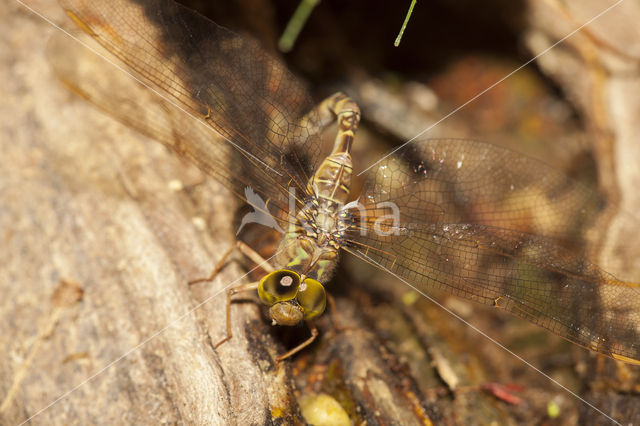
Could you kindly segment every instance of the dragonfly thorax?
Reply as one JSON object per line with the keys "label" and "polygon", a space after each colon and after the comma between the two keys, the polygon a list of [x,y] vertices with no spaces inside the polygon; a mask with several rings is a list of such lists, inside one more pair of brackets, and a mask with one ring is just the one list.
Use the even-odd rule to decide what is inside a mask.
{"label": "dragonfly thorax", "polygon": [[299,214],[298,219],[305,236],[313,240],[316,245],[322,248],[331,247],[338,251],[346,228],[345,216],[341,213],[343,204],[330,200],[321,198],[317,199],[314,198],[312,202],[307,204]]}
{"label": "dragonfly thorax", "polygon": [[318,280],[327,280],[336,265],[339,250],[347,225],[343,208],[349,197],[351,183],[352,169],[351,147],[360,118],[359,107],[344,94],[338,93],[326,101],[322,108],[335,115],[338,123],[338,130],[331,153],[321,163],[307,182],[306,190],[308,197],[305,204],[295,216],[296,222],[281,244],[280,248],[288,258],[283,264],[295,271]]}
{"label": "dragonfly thorax", "polygon": [[289,233],[281,242],[279,249],[280,254],[276,260],[278,264],[291,270],[304,275],[323,282],[329,279],[337,263],[338,257],[338,246],[333,236],[320,233],[318,234],[309,235],[309,231],[302,228],[300,233]]}

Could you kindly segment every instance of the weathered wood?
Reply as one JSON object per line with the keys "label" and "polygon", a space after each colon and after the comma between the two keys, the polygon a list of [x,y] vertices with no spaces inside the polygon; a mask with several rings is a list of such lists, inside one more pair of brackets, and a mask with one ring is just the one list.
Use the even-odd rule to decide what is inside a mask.
{"label": "weathered wood", "polygon": [[[231,263],[213,284],[189,288],[186,281],[208,274],[217,257],[232,240],[231,219],[235,206],[227,192],[208,182],[196,188],[203,204],[211,209],[202,218],[215,226],[215,232],[195,226],[193,220],[198,214],[188,193],[169,188],[172,179],[188,180],[184,165],[159,145],[128,130],[70,94],[52,77],[44,55],[45,43],[55,29],[14,2],[1,5],[7,40],[2,47],[2,203],[2,311],[3,396],[10,386],[14,375],[33,347],[38,330],[50,321],[51,295],[62,280],[77,282],[84,292],[83,300],[70,308],[41,346],[0,424],[14,424],[35,415],[34,424],[154,424],[165,423],[222,424],[235,417],[239,423],[263,424],[270,416],[270,406],[281,406],[284,418],[295,413],[290,387],[289,364],[275,364],[278,348],[266,345],[263,353],[249,349],[245,332],[267,334],[268,325],[257,320],[257,309],[251,303],[234,307],[234,331],[238,337],[214,352],[212,344],[224,334],[224,286],[239,280],[245,273]],[[40,12],[60,23],[64,21],[55,1],[37,5]],[[40,413],[60,396],[64,398]]]}

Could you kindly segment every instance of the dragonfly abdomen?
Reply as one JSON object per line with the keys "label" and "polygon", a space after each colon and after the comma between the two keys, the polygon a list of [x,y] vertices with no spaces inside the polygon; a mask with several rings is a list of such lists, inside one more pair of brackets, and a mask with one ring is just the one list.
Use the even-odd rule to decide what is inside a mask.
{"label": "dragonfly abdomen", "polygon": [[326,108],[335,114],[338,124],[338,130],[331,153],[325,158],[308,183],[308,188],[319,200],[321,204],[325,200],[337,204],[345,204],[348,200],[350,190],[352,170],[351,148],[360,119],[360,112],[359,108],[352,99],[343,94],[339,93],[326,100]]}
{"label": "dragonfly abdomen", "polygon": [[326,157],[310,182],[311,189],[316,196],[319,202],[327,201],[336,204],[344,205],[348,200],[350,191],[352,171],[352,164],[350,152],[338,152]]}

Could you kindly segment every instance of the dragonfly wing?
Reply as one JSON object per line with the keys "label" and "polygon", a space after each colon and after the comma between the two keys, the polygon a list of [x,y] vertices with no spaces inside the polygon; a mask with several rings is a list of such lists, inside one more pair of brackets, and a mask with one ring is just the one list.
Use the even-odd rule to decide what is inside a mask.
{"label": "dragonfly wing", "polygon": [[[132,128],[160,142],[197,166],[207,174],[213,177],[242,199],[244,199],[247,186],[264,198],[275,197],[277,202],[271,203],[269,217],[279,218],[284,222],[290,220],[285,209],[287,205],[286,196],[280,192],[278,184],[265,178],[255,179],[255,174],[236,172],[247,166],[250,159],[234,155],[232,146],[226,143],[223,138],[216,134],[204,123],[197,121],[190,123],[186,121],[184,112],[169,103],[164,98],[121,71],[114,65],[106,63],[103,57],[63,34],[55,33],[47,46],[48,59],[54,71],[66,87],[85,100],[93,104],[114,118]],[[109,55],[109,52],[97,50],[102,55]],[[109,60],[117,61],[116,57]]]}
{"label": "dragonfly wing", "polygon": [[[206,173],[214,176],[238,193],[237,184],[250,186],[267,199],[284,206],[288,205],[289,187],[295,188],[297,194],[305,194],[307,180],[322,157],[319,137],[311,128],[315,117],[303,117],[312,110],[313,104],[304,87],[283,65],[260,48],[256,42],[245,36],[239,36],[171,0],[158,0],[153,2],[117,0],[106,2],[96,2],[85,0],[60,0],[61,4],[76,24],[122,62],[136,79],[155,93],[155,104],[161,97],[163,109],[170,110],[171,126],[154,121],[154,131],[149,132],[148,119],[129,118],[118,112],[115,89],[93,95],[90,100],[118,118],[167,144],[192,161]],[[53,61],[54,68],[81,91],[88,92],[88,84],[71,78],[68,67],[60,67],[61,60]],[[122,74],[109,80],[133,78],[105,63],[101,74]],[[130,96],[129,104],[138,106],[131,108],[141,115],[146,106],[143,101]],[[226,155],[230,147],[234,153],[233,161]],[[237,183],[237,175],[244,175]]]}
{"label": "dragonfly wing", "polygon": [[391,200],[401,208],[401,214],[409,221],[452,223],[475,223],[511,229],[552,238],[568,246],[583,242],[585,228],[596,219],[604,203],[597,194],[559,171],[537,160],[497,146],[477,141],[460,139],[433,139],[412,142],[386,158],[368,172],[367,179],[359,201],[367,206]]}
{"label": "dragonfly wing", "polygon": [[392,273],[424,292],[437,290],[503,309],[545,328],[579,345],[628,362],[640,362],[640,292],[637,284],[622,282],[585,259],[584,253],[570,243],[581,236],[578,231],[554,226],[554,221],[585,221],[591,218],[587,208],[596,198],[588,190],[552,168],[534,160],[491,145],[461,140],[416,141],[379,163],[370,173],[360,198],[360,207],[353,211],[353,223],[344,236],[347,250],[364,260]]}

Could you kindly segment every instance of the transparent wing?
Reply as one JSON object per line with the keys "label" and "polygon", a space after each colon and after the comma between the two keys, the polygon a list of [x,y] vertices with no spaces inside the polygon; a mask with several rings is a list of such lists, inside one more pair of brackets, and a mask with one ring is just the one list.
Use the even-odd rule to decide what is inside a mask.
{"label": "transparent wing", "polygon": [[637,284],[622,282],[586,260],[578,243],[582,235],[576,225],[590,221],[597,213],[600,202],[590,191],[549,166],[507,150],[478,142],[461,140],[427,140],[413,143],[378,164],[370,173],[360,198],[360,209],[353,209],[352,224],[344,235],[346,249],[364,260],[392,272],[423,291],[439,290],[474,301],[504,309],[551,331],[579,345],[625,361],[640,363],[640,294]]}
{"label": "transparent wing", "polygon": [[267,54],[251,39],[239,36],[170,0],[140,1],[118,0],[106,2],[79,0],[61,0],[60,3],[79,27],[125,64],[138,79],[154,92],[142,94],[139,88],[120,91],[124,87],[134,87],[127,80],[132,78],[105,61],[97,75],[79,75],[77,62],[87,60],[89,54],[70,42],[49,58],[55,71],[72,89],[116,118],[170,146],[206,173],[215,177],[241,196],[247,185],[277,209],[288,210],[289,187],[295,188],[297,194],[305,194],[307,180],[322,157],[320,141],[313,126],[321,121],[314,116],[313,105],[303,86],[286,69],[281,63]]}

